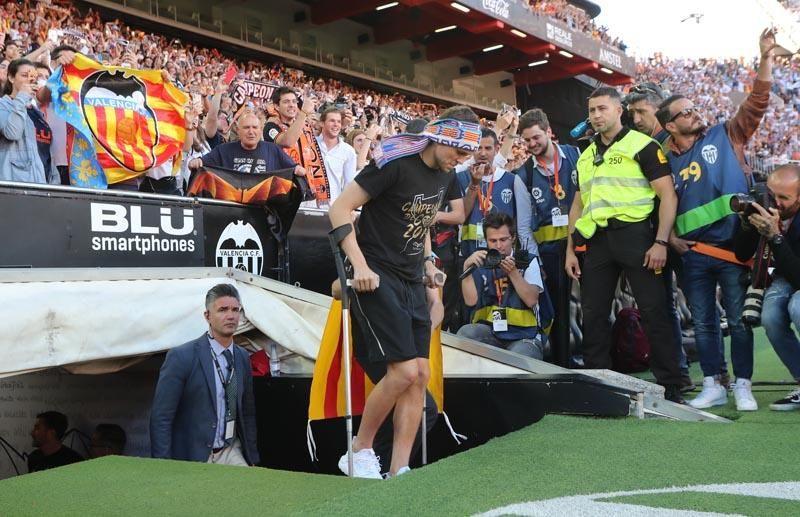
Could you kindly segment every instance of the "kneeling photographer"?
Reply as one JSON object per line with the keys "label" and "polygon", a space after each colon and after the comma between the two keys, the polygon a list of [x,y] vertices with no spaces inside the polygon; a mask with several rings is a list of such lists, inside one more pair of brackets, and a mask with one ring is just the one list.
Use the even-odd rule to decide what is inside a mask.
{"label": "kneeling photographer", "polygon": [[518,251],[514,255],[515,227],[513,219],[505,213],[493,212],[484,217],[483,228],[488,249],[479,249],[466,258],[461,279],[461,287],[465,304],[474,310],[471,324],[465,325],[458,331],[458,335],[538,359],[543,359],[545,336],[540,320],[539,302],[541,294],[544,290],[538,261],[528,255],[526,251]]}
{"label": "kneeling photographer", "polygon": [[[800,208],[800,165],[788,164],[780,167],[770,174],[767,183],[771,205],[768,210],[760,204],[741,196],[735,208],[743,221],[742,230],[737,236],[735,243],[736,256],[741,260],[750,259],[761,247],[759,243],[768,244],[770,265],[774,268],[772,280],[765,292],[761,314],[761,322],[774,349],[795,380],[800,381],[800,341],[791,327],[792,323],[800,330],[800,217],[796,216]],[[775,411],[800,410],[800,388],[769,406]]]}

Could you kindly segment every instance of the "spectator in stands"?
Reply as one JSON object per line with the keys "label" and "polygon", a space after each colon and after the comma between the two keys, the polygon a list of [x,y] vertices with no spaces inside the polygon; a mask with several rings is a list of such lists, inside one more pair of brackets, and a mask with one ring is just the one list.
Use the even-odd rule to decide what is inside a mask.
{"label": "spectator in stands", "polygon": [[[569,319],[569,294],[571,290],[571,281],[564,269],[567,240],[568,213],[577,188],[577,178],[576,165],[580,152],[577,147],[553,142],[549,121],[544,111],[534,107],[521,116],[519,123],[520,133],[531,155],[515,173],[521,178],[532,201],[531,226],[545,273],[546,288],[553,300],[556,318],[553,327],[557,331],[550,334],[554,339],[554,346],[561,350],[569,345],[568,323]],[[568,353],[564,352],[561,358],[567,357]]]}
{"label": "spectator in stands", "polygon": [[[515,238],[515,224],[510,215],[502,212],[490,212],[481,223],[489,250],[476,250],[464,261],[464,271],[473,271],[460,282],[465,304],[474,309],[472,323],[458,329],[459,335],[541,360],[544,352],[544,331],[537,318],[539,295],[544,289],[538,261],[534,258],[524,270],[518,267],[514,256]],[[486,266],[487,255],[493,251],[503,257],[498,266]]]}
{"label": "spectator in stands", "polygon": [[695,327],[695,336],[704,378],[702,392],[688,404],[698,409],[727,404],[727,391],[720,383],[721,370],[724,357],[718,346],[721,332],[716,301],[717,285],[721,290],[731,337],[731,356],[736,382],[733,390],[738,411],[755,411],[758,405],[751,392],[751,380],[753,372],[753,332],[741,319],[746,289],[739,279],[748,269],[730,253],[739,224],[738,218],[728,210],[729,195],[748,191],[749,182],[743,157],[744,146],[755,131],[767,108],[772,74],[772,52],[775,46],[774,34],[768,29],[762,32],[759,43],[762,58],[752,92],[744,102],[733,119],[708,128],[691,100],[682,95],[672,95],[661,104],[657,113],[658,121],[670,135],[668,158],[679,196],[675,228],[670,240],[671,247],[682,256],[681,285],[689,303]]}
{"label": "spectator in stands", "polygon": [[68,419],[63,413],[52,411],[47,411],[37,415],[35,424],[31,432],[32,444],[36,449],[28,457],[28,468],[30,473],[54,468],[82,461],[85,459],[68,446],[61,444],[68,427]]}
{"label": "spectator in stands", "polygon": [[110,455],[122,455],[126,444],[127,438],[126,434],[123,428],[116,424],[106,423],[102,423],[97,425],[94,432],[91,437],[91,441],[89,450],[89,454],[92,459]]}
{"label": "spectator in stands", "polygon": [[360,172],[372,158],[371,154],[372,146],[382,134],[383,128],[376,124],[372,124],[367,130],[357,129],[351,130],[347,135],[346,142],[354,148],[357,156],[356,173]]}
{"label": "spectator in stands", "polygon": [[353,180],[356,174],[357,157],[354,149],[341,138],[343,112],[335,107],[328,107],[320,115],[322,129],[317,138],[322,154],[330,186],[330,202],[334,201],[343,190],[345,186]]}
{"label": "spectator in stands", "polygon": [[204,123],[201,140],[205,140],[210,150],[225,142],[225,136],[229,130],[228,114],[220,108],[222,99],[229,88],[221,78],[216,85]]}
{"label": "spectator in stands", "polygon": [[48,177],[40,158],[37,144],[35,124],[28,114],[27,108],[31,105],[36,81],[35,67],[32,62],[24,59],[16,59],[8,65],[8,78],[0,94],[0,134],[4,138],[0,138],[0,180],[34,183],[48,183]]}
{"label": "spectator in stands", "polygon": [[206,165],[226,168],[246,173],[257,173],[262,174],[275,170],[293,167],[297,176],[305,175],[305,169],[297,164],[276,145],[270,142],[261,141],[261,126],[258,118],[253,112],[243,116],[240,120],[238,129],[239,141],[220,145],[201,158],[193,159],[189,164],[189,168],[196,169]]}
{"label": "spectator in stands", "polygon": [[[51,107],[51,93],[48,87],[38,89],[37,99],[40,108],[51,129],[52,137],[50,148],[51,160],[59,174],[61,185],[70,185],[67,152],[67,128],[66,123]],[[77,51],[74,47],[67,45],[60,45],[51,50],[51,67],[63,66],[72,62]]]}
{"label": "spectator in stands", "polygon": [[[800,165],[790,164],[780,167],[770,174],[766,184],[777,206],[768,210],[755,203],[757,212],[742,220],[742,231],[736,236],[736,256],[741,260],[747,260],[755,255],[760,236],[768,240],[771,253],[771,264],[775,268],[771,283],[764,294],[761,322],[775,351],[794,379],[800,384],[800,341],[790,325],[800,331],[800,254],[800,219],[797,215],[800,210]],[[800,410],[800,389],[795,389],[785,397],[771,404],[770,409],[778,411]]]}
{"label": "spectator in stands", "polygon": [[461,255],[466,258],[473,254],[478,248],[486,248],[486,239],[483,233],[483,220],[491,212],[504,212],[516,220],[516,235],[527,236],[520,239],[520,244],[530,251],[535,251],[536,247],[531,237],[530,225],[531,217],[531,199],[522,181],[518,176],[493,165],[499,146],[497,137],[493,130],[482,128],[480,146],[473,154],[474,162],[468,171],[457,172],[456,177],[461,189],[466,217],[461,236]]}
{"label": "spectator in stands", "polygon": [[39,154],[48,183],[53,184],[61,184],[61,179],[58,171],[53,163],[51,152],[52,140],[53,134],[44,114],[37,105],[38,92],[45,88],[45,84],[50,74],[50,70],[48,66],[40,62],[35,62],[36,82],[33,88],[34,99],[31,104],[27,109],[28,115],[33,122],[36,130],[36,135],[37,147]]}

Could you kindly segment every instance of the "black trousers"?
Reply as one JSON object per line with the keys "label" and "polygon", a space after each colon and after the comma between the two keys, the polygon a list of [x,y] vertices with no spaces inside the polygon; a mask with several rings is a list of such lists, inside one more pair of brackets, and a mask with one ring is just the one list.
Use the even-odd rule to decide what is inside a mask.
{"label": "black trousers", "polygon": [[584,360],[587,368],[611,368],[611,324],[609,318],[613,298],[620,273],[624,272],[629,281],[642,318],[644,329],[651,346],[650,366],[657,382],[662,385],[679,385],[681,380],[678,358],[678,348],[672,328],[672,324],[664,293],[664,279],[642,266],[645,253],[653,244],[655,236],[649,220],[638,223],[626,224],[613,229],[598,229],[593,237],[587,241],[587,249],[582,270],[581,295],[584,334],[583,347]]}
{"label": "black trousers", "polygon": [[539,250],[545,277],[545,286],[553,304],[555,316],[549,337],[552,355],[552,362],[564,367],[569,367],[570,351],[570,309],[569,302],[571,287],[571,278],[567,275],[564,267],[567,241],[564,240],[539,244]]}

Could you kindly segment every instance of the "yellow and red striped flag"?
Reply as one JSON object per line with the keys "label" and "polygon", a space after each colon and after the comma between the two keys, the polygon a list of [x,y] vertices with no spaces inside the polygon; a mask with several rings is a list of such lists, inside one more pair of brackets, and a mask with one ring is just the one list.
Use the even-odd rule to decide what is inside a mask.
{"label": "yellow and red striped flag", "polygon": [[54,111],[71,126],[72,143],[69,147],[71,182],[75,185],[100,188],[138,176],[174,157],[181,151],[185,137],[184,106],[188,96],[164,78],[158,70],[139,70],[103,65],[77,53],[73,62],[57,70],[47,83],[52,93]]}
{"label": "yellow and red striped flag", "polygon": [[[312,378],[309,407],[309,420],[318,420],[345,416],[344,366],[342,360],[342,310],[341,301],[334,299],[331,304]],[[439,413],[443,412],[443,375],[441,342],[440,337],[441,331],[438,326],[431,334],[429,359],[431,372],[428,388],[437,404]],[[357,361],[353,358],[351,349],[351,375],[352,415],[363,414],[364,402],[374,386]]]}

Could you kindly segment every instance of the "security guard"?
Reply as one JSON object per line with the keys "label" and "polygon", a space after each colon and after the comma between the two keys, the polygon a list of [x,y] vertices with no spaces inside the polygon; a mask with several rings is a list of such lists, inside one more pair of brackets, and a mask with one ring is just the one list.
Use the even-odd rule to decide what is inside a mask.
{"label": "security guard", "polygon": [[[682,403],[677,347],[670,323],[661,274],[666,261],[669,234],[674,222],[677,201],[669,165],[658,143],[646,135],[622,126],[621,117],[623,109],[619,93],[611,87],[602,87],[593,92],[588,101],[589,120],[596,134],[594,140],[578,159],[578,190],[569,213],[569,238],[565,269],[573,279],[582,279],[581,290],[584,332],[583,349],[586,368],[611,368],[611,326],[608,318],[620,272],[624,272],[630,283],[651,347],[651,369],[658,383],[665,386],[665,399]],[[587,248],[582,272],[573,248],[577,244],[586,244]],[[657,232],[653,231],[651,220],[656,196],[660,199]]]}
{"label": "security guard", "polygon": [[531,156],[516,172],[526,186],[532,200],[531,226],[534,238],[537,243],[544,272],[546,287],[555,307],[555,318],[550,336],[554,361],[563,366],[568,366],[569,360],[570,314],[569,295],[571,291],[571,281],[564,271],[567,242],[568,212],[577,189],[576,165],[580,152],[576,146],[553,143],[549,121],[544,111],[534,107],[520,117],[519,131]]}

